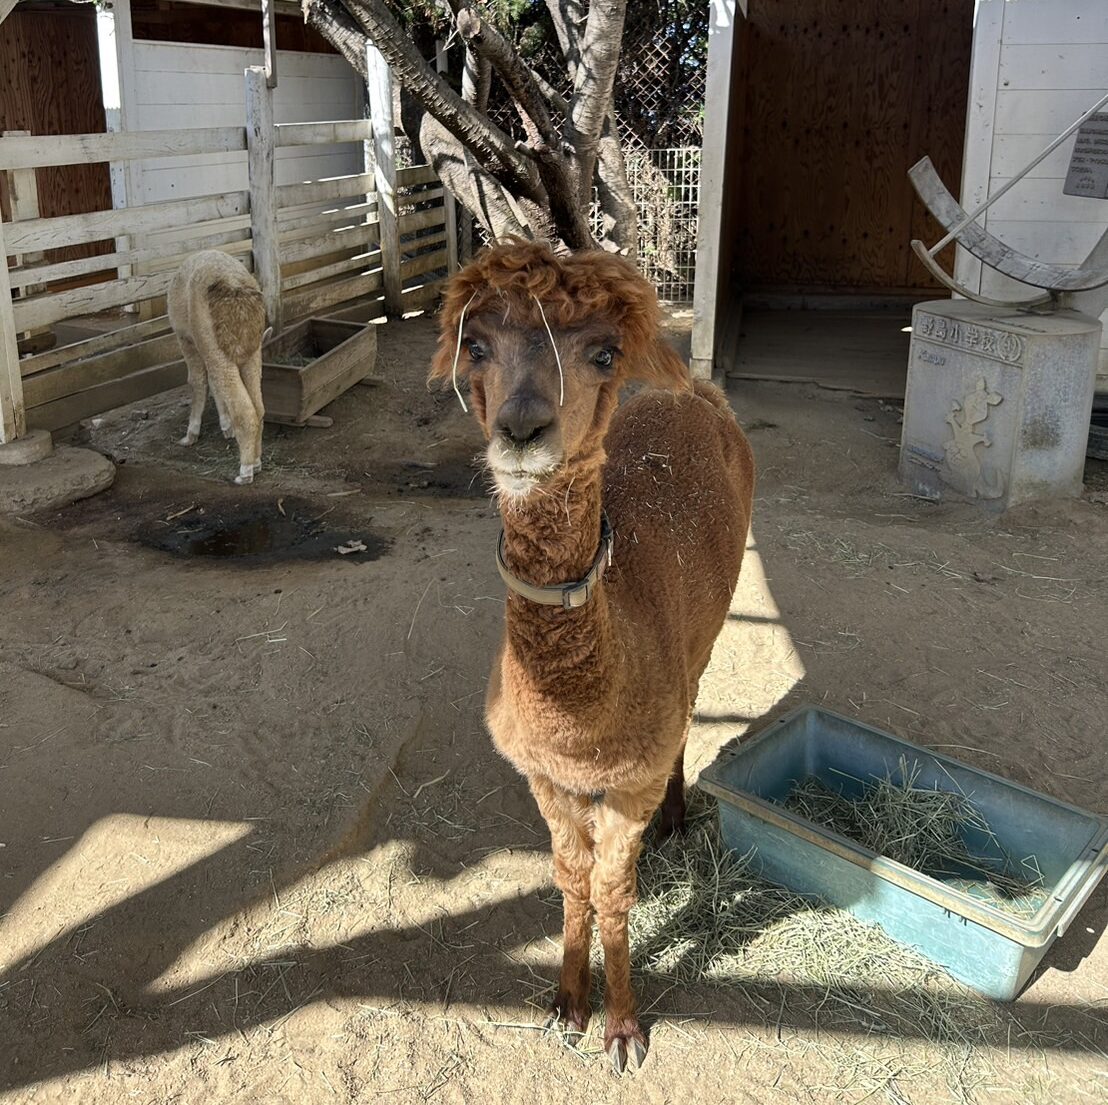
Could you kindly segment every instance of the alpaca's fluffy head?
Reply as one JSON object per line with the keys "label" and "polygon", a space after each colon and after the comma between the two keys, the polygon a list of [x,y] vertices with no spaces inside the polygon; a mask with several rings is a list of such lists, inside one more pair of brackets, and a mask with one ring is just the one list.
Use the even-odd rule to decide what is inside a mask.
{"label": "alpaca's fluffy head", "polygon": [[449,281],[442,316],[439,343],[430,378],[441,382],[468,380],[474,410],[488,440],[488,461],[501,495],[527,496],[561,468],[599,463],[603,456],[602,442],[622,384],[633,379],[673,389],[689,387],[688,369],[660,334],[661,313],[654,289],[626,259],[600,250],[557,256],[544,244],[514,239],[487,250]]}

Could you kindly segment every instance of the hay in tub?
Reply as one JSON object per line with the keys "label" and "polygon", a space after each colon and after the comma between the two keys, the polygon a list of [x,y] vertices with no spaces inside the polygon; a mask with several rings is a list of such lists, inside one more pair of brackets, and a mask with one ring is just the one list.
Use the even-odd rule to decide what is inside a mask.
{"label": "hay in tub", "polygon": [[[836,771],[858,793],[852,798],[817,777],[806,777],[793,785],[783,803],[785,807],[882,855],[944,882],[984,903],[1024,919],[1033,916],[1047,899],[1043,877],[1034,854],[1018,860],[1006,855],[984,815],[964,793],[920,785],[921,766],[901,756],[897,772],[867,782]],[[967,836],[987,839],[997,861],[984,860],[967,846]]]}

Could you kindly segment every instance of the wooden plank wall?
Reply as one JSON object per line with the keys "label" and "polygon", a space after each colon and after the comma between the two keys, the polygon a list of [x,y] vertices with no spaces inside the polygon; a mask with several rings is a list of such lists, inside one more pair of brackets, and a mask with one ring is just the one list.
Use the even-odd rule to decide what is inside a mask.
{"label": "wooden plank wall", "polygon": [[[986,0],[975,37],[975,108],[970,114],[968,140],[987,153],[969,163],[962,193],[963,204],[976,201],[1005,183],[1108,90],[1108,5],[1101,0],[1022,0],[1018,5]],[[1108,205],[1102,200],[1064,196],[1063,186],[1075,139],[1070,139],[988,210],[983,221],[989,231],[1019,251],[1056,263],[1077,264],[1083,261],[1108,226]],[[959,274],[970,288],[991,296],[1023,298],[1027,288],[990,269],[981,270],[968,255],[959,259]],[[1098,390],[1108,391],[1108,312],[1104,314]]]}
{"label": "wooden plank wall", "polygon": [[[95,8],[92,4],[66,4],[19,7],[6,18],[0,32],[0,130],[27,130],[34,134],[103,133],[106,128],[100,81]],[[40,214],[45,217],[83,213],[112,207],[108,164],[87,164],[40,169],[37,176]],[[67,260],[109,252],[110,244],[100,243],[49,250],[48,261]],[[4,218],[10,215],[4,204]]]}
{"label": "wooden plank wall", "polygon": [[773,291],[862,293],[927,292],[937,287],[909,251],[911,237],[936,238],[941,234],[916,199],[905,173],[923,153],[930,155],[946,181],[960,180],[974,0],[793,0],[767,0],[751,7],[738,80],[745,81],[741,136],[734,136],[740,151],[739,187],[731,192],[737,208],[736,272],[742,288]]}
{"label": "wooden plank wall", "polygon": [[[137,130],[155,130],[187,127],[244,126],[244,68],[263,64],[262,50],[235,47],[136,41],[134,51]],[[358,118],[362,113],[361,83],[344,59],[336,55],[286,52],[278,52],[279,82],[273,99],[277,123]],[[134,175],[140,203],[246,188],[246,153],[237,151],[137,162]],[[362,148],[347,144],[283,148],[276,152],[277,183],[281,184],[354,174],[363,168]]]}
{"label": "wooden plank wall", "polygon": [[[12,326],[17,330],[46,327],[133,302],[148,306],[156,317],[93,336],[70,338],[71,343],[27,356],[18,363],[29,425],[51,429],[175,386],[184,380],[176,343],[163,313],[166,288],[182,257],[202,244],[238,255],[249,266],[262,264],[250,238],[252,217],[268,206],[275,216],[265,221],[277,249],[268,284],[281,287],[283,322],[335,311],[363,320],[380,315],[383,270],[374,175],[361,172],[342,177],[295,183],[251,189],[57,218],[29,218],[6,227],[8,249],[30,256],[63,243],[128,239],[132,246],[112,255],[112,262],[132,275],[80,290],[36,292],[14,303]],[[396,175],[398,312],[425,308],[438,297],[442,278],[455,264],[448,242],[443,188],[430,165],[401,169]],[[248,141],[245,129],[234,128],[0,139],[0,168],[19,172],[44,162],[97,156],[117,163],[186,148],[199,157],[234,150]],[[356,119],[275,126],[272,147],[306,151],[338,144],[363,146],[370,136],[370,120]],[[28,263],[11,271],[16,287],[35,289],[86,271],[97,259],[50,264]],[[254,182],[271,180],[271,172],[254,173]]]}

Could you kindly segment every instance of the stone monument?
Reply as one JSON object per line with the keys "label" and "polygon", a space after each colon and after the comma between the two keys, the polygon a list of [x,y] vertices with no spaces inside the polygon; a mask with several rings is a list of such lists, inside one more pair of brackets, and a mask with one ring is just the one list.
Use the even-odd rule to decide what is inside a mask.
{"label": "stone monument", "polygon": [[[1086,125],[1093,138],[1080,135],[1074,155],[1083,159],[1081,173],[1071,174],[1090,198],[1099,195],[1099,181],[1088,172],[1089,148],[1104,132],[1107,95],[1057,138],[1037,158],[968,215],[944,186],[927,157],[908,173],[920,197],[948,233],[932,248],[914,240],[911,246],[932,273],[962,298],[921,303],[914,308],[899,473],[911,489],[928,497],[970,499],[1002,509],[1036,498],[1080,495],[1102,326],[1097,317],[1108,307],[1108,231],[1083,264],[1072,269],[1019,254],[974,223],[976,218],[1073,133]],[[940,250],[954,240],[985,264],[1039,291],[1026,300],[1006,301],[985,297],[958,284],[934,259]]]}

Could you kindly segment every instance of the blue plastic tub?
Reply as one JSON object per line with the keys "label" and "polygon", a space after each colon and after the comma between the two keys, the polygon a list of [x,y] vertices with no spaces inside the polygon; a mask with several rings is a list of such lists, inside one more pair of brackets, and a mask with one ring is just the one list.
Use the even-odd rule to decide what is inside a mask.
{"label": "blue plastic tub", "polygon": [[[785,715],[736,749],[726,750],[701,776],[701,786],[718,799],[722,835],[728,847],[744,853],[753,849],[766,877],[799,893],[820,898],[882,928],[894,939],[913,946],[959,979],[992,999],[1013,1000],[1056,939],[1062,936],[1105,873],[1108,862],[1108,820],[832,712],[808,706]],[[810,775],[842,793],[851,779],[866,781],[899,775],[901,757],[919,772],[914,785],[964,794],[983,815],[996,838],[966,839],[971,853],[990,863],[1033,856],[1043,876],[1046,898],[1032,917],[1018,916],[967,890],[963,872],[960,887],[905,866],[780,806],[794,783]]]}

